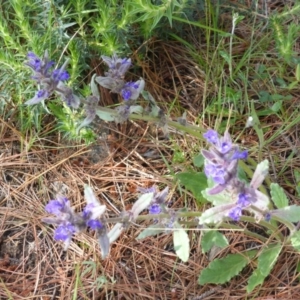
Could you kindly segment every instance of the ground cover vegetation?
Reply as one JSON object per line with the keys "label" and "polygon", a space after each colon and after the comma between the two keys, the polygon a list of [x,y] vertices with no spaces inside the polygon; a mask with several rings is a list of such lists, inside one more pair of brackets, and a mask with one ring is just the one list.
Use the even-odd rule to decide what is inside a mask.
{"label": "ground cover vegetation", "polygon": [[300,62],[299,53],[300,1],[173,1],[115,0],[27,1],[14,0],[3,2],[0,11],[0,88],[1,134],[0,163],[2,176],[0,199],[0,299],[296,299],[300,297],[299,279],[300,223],[300,175],[298,143]]}

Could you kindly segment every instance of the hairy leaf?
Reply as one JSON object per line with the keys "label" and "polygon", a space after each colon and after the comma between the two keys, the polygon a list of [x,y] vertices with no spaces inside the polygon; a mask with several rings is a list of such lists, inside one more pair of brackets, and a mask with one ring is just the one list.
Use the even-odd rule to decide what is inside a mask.
{"label": "hairy leaf", "polygon": [[257,269],[253,272],[248,281],[247,290],[248,294],[249,293],[258,285],[263,283],[265,278],[269,275],[273,267],[276,262],[281,251],[282,247],[280,244],[273,244],[275,245],[270,245],[264,248],[261,252],[258,258],[258,260]]}
{"label": "hairy leaf", "polygon": [[139,105],[133,105],[131,106],[130,107],[130,113],[142,114],[143,112],[143,107]]}
{"label": "hairy leaf", "polygon": [[218,231],[214,230],[209,230],[211,231],[207,231],[203,236],[201,242],[202,251],[203,253],[208,251],[214,246],[221,247],[219,248],[224,248],[228,246],[229,244],[227,238],[222,234]]}
{"label": "hairy leaf", "polygon": [[99,110],[99,108],[96,112],[97,116],[101,119],[105,121],[114,121],[116,117],[110,113],[105,111]]}
{"label": "hairy leaf", "polygon": [[254,173],[251,181],[250,186],[256,189],[261,185],[268,173],[269,168],[269,164],[268,160],[264,160],[258,164]]}
{"label": "hairy leaf", "polygon": [[232,208],[237,204],[233,203],[229,203],[231,204],[220,205],[209,209],[204,212],[203,213],[199,219],[199,224],[212,224],[217,223],[221,221],[226,217],[227,217]]}
{"label": "hairy leaf", "polygon": [[290,206],[270,211],[271,217],[272,215],[277,216],[290,222],[296,222],[300,221],[300,206],[294,205]]}
{"label": "hairy leaf", "polygon": [[142,194],[134,204],[132,207],[131,211],[132,215],[132,219],[135,220],[138,216],[144,209],[148,208],[150,204],[153,199],[154,193],[145,193],[147,194]]}
{"label": "hairy leaf", "polygon": [[111,244],[120,236],[124,229],[124,227],[122,223],[116,223],[113,227],[108,233],[107,235],[109,239],[109,243]]}
{"label": "hairy leaf", "polygon": [[150,226],[145,229],[138,235],[136,239],[139,240],[143,239],[147,237],[154,236],[161,233],[165,232],[165,228],[164,227],[163,229],[161,224],[151,224]]}
{"label": "hairy leaf", "polygon": [[190,248],[190,243],[188,235],[184,229],[178,224],[180,223],[175,223],[174,225],[173,238],[173,242],[175,251],[177,255],[182,261],[187,262],[189,258]]}
{"label": "hairy leaf", "polygon": [[110,243],[108,235],[107,236],[106,232],[98,236],[98,241],[101,249],[102,259],[104,259],[108,256],[110,249]]}
{"label": "hairy leaf", "polygon": [[208,188],[202,191],[202,193],[203,197],[210,202],[215,206],[223,205],[226,204],[230,204],[235,203],[237,199],[234,198],[232,194],[225,190],[218,194],[211,194],[208,192],[212,189],[210,188]]}
{"label": "hairy leaf", "polygon": [[278,186],[280,185],[276,183],[271,183],[270,187],[270,191],[272,200],[278,209],[279,208],[283,208],[287,206],[288,206],[289,201],[282,187]]}
{"label": "hairy leaf", "polygon": [[229,281],[233,277],[239,274],[244,267],[249,263],[251,258],[254,257],[257,252],[256,250],[252,250],[242,254],[229,254],[224,258],[220,259],[216,259],[210,263],[208,267],[202,271],[200,275],[198,280],[199,284],[203,285],[207,283],[222,284]]}

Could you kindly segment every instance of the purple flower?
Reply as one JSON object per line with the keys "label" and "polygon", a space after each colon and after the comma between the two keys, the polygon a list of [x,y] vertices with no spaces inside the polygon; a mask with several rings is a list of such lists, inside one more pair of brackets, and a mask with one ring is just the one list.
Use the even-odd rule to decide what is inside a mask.
{"label": "purple flower", "polygon": [[96,229],[101,229],[104,227],[101,222],[96,219],[102,216],[106,209],[106,205],[101,205],[95,196],[92,190],[89,186],[85,186],[85,198],[87,202],[87,206],[83,209],[82,216],[87,226],[90,227],[95,230]]}
{"label": "purple flower", "polygon": [[234,207],[228,214],[228,215],[231,219],[235,221],[239,221],[242,214],[242,208],[238,206]]}
{"label": "purple flower", "polygon": [[68,222],[65,222],[67,223],[58,226],[55,231],[54,238],[56,240],[60,240],[65,242],[69,244],[72,238],[73,234],[77,231],[75,227],[75,226]]}
{"label": "purple flower", "polygon": [[145,83],[143,79],[141,79],[135,82],[129,82],[125,84],[121,91],[121,94],[123,98],[125,101],[132,100],[136,100],[139,96],[139,94],[143,91]]}
{"label": "purple flower", "polygon": [[64,242],[65,246],[64,248],[67,249],[74,233],[79,232],[80,230],[85,228],[85,222],[83,218],[79,214],[75,213],[73,209],[70,206],[70,202],[66,197],[58,196],[56,200],[52,200],[46,205],[45,209],[48,213],[56,215],[55,217],[45,218],[43,220],[45,223],[52,224],[57,226],[54,235],[55,240],[60,240]]}
{"label": "purple flower", "polygon": [[61,68],[57,68],[53,72],[49,72],[55,63],[49,60],[48,53],[49,52],[45,51],[43,58],[38,57],[37,55],[30,51],[27,56],[30,61],[24,63],[32,69],[34,73],[32,77],[38,84],[42,86],[42,89],[38,91],[34,97],[24,104],[31,105],[36,104],[48,98],[55,92],[59,94],[67,105],[74,108],[79,108],[80,98],[73,94],[72,90],[61,82],[69,79],[69,73],[65,69],[68,63],[68,60],[63,64]]}
{"label": "purple flower", "polygon": [[221,184],[225,184],[226,180],[227,173],[226,171],[222,166],[208,163],[207,164],[206,162],[204,171],[207,177],[211,177],[215,183]]}
{"label": "purple flower", "polygon": [[159,204],[156,203],[152,204],[149,208],[149,213],[152,214],[157,214],[161,213],[161,206]]}
{"label": "purple flower", "polygon": [[67,198],[61,197],[59,195],[58,200],[52,200],[46,205],[45,209],[47,213],[53,214],[58,216],[60,214],[66,212],[66,211],[70,206],[69,200]]}
{"label": "purple flower", "polygon": [[127,72],[131,65],[131,59],[124,58],[120,58],[114,53],[112,57],[111,58],[107,56],[101,56],[104,62],[108,65],[109,69],[105,74],[108,77],[119,79],[123,78],[126,72]]}
{"label": "purple flower", "polygon": [[55,81],[59,82],[57,81],[65,81],[69,79],[70,77],[69,73],[66,71],[61,69],[57,69],[52,72],[52,77]]}
{"label": "purple flower", "polygon": [[226,154],[227,153],[232,149],[232,145],[231,142],[227,142],[225,141],[221,143],[219,147],[219,149],[222,154]]}
{"label": "purple flower", "polygon": [[248,151],[247,150],[243,151],[236,150],[231,158],[232,160],[237,159],[235,160],[242,159],[247,159],[248,155]]}
{"label": "purple flower", "polygon": [[35,53],[31,52],[29,52],[27,56],[29,60],[25,64],[30,67],[35,73],[34,77],[32,78],[36,80],[39,82],[43,77],[47,78],[50,77],[49,69],[55,64],[54,62],[49,60],[47,51],[45,51],[43,58],[38,57]]}
{"label": "purple flower", "polygon": [[251,196],[247,194],[243,193],[240,193],[238,196],[238,198],[237,205],[243,208],[246,207],[250,206],[251,202]]}
{"label": "purple flower", "polygon": [[112,92],[121,94],[122,98],[126,101],[132,100],[136,100],[144,89],[145,83],[142,78],[135,82],[124,82],[124,76],[127,71],[131,65],[131,60],[124,58],[125,59],[119,58],[115,53],[111,58],[106,56],[102,56],[102,58],[109,67],[108,72],[105,72],[105,76],[98,76],[94,80],[102,86],[111,90]]}
{"label": "purple flower", "polygon": [[211,129],[209,130],[205,133],[203,135],[206,140],[212,144],[215,145],[217,144],[219,140],[218,133],[215,131]]}
{"label": "purple flower", "polygon": [[88,222],[86,223],[88,227],[90,227],[92,230],[103,229],[103,224],[98,220],[88,220],[90,221],[86,221]]}
{"label": "purple flower", "polygon": [[268,222],[271,220],[271,214],[270,213],[266,213],[265,216],[265,221]]}
{"label": "purple flower", "polygon": [[41,70],[42,65],[42,61],[37,55],[30,51],[31,52],[28,52],[27,56],[29,60],[27,64],[29,66],[35,71],[40,72]]}
{"label": "purple flower", "polygon": [[123,88],[121,94],[122,92],[122,98],[123,96],[124,100],[129,100],[131,96],[132,93],[131,92],[128,88]]}
{"label": "purple flower", "polygon": [[48,91],[44,89],[37,91],[34,97],[31,99],[25,102],[26,105],[30,105],[39,103],[44,100],[48,98],[50,95]]}

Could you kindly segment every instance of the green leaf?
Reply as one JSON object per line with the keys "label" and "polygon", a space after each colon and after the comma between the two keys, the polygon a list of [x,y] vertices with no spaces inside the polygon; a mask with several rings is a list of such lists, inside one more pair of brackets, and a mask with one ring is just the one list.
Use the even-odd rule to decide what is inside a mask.
{"label": "green leaf", "polygon": [[248,294],[249,293],[258,285],[263,283],[265,278],[269,275],[272,269],[276,262],[281,251],[282,247],[280,244],[273,244],[275,245],[270,245],[264,248],[261,252],[258,258],[258,260],[257,269],[253,272],[248,281],[247,290]]}
{"label": "green leaf", "polygon": [[300,232],[298,231],[296,231],[291,237],[291,243],[294,248],[298,251],[300,252]]}
{"label": "green leaf", "polygon": [[299,83],[300,79],[300,64],[297,64],[295,74],[296,79]]}
{"label": "green leaf", "polygon": [[298,186],[300,185],[296,186],[296,190],[299,198],[300,194],[300,186]]}
{"label": "green leaf", "polygon": [[201,153],[199,154],[193,158],[193,163],[195,167],[202,167],[204,164],[204,158],[202,154]]}
{"label": "green leaf", "polygon": [[300,206],[294,205],[290,206],[270,211],[271,216],[273,215],[286,220],[290,222],[299,222],[300,220]]}
{"label": "green leaf", "polygon": [[259,147],[260,147],[259,151],[263,148],[265,143],[264,140],[264,133],[260,125],[260,121],[256,112],[254,104],[254,101],[251,101],[251,116],[253,117],[254,123],[253,128],[255,131],[259,139]]}
{"label": "green leaf", "polygon": [[298,169],[294,169],[294,175],[297,183],[299,183],[300,181],[300,171]]}
{"label": "green leaf", "polygon": [[227,63],[230,65],[231,64],[231,60],[230,55],[226,52],[222,50],[220,50],[219,53],[224,59],[226,62]]}
{"label": "green leaf", "polygon": [[205,203],[206,202],[203,196],[202,195],[202,191],[206,189],[207,187],[207,179],[204,173],[199,173],[201,172],[195,173],[189,173],[185,172],[187,173],[180,173],[176,175],[176,176],[179,180],[181,184],[185,186],[185,188],[191,191],[193,195],[196,199],[198,201],[201,203]]}
{"label": "green leaf", "polygon": [[282,101],[277,101],[271,106],[271,110],[276,113],[280,111],[282,107]]}
{"label": "green leaf", "polygon": [[257,252],[256,250],[252,250],[242,254],[229,254],[224,258],[220,259],[216,259],[209,264],[208,267],[203,270],[200,275],[198,281],[201,286],[207,283],[222,284],[229,281],[233,277],[239,274],[244,267],[249,263],[251,258],[254,257]]}
{"label": "green leaf", "polygon": [[177,255],[183,262],[187,262],[189,258],[190,248],[190,243],[188,235],[184,229],[178,224],[180,223],[174,223],[173,240],[174,248]]}
{"label": "green leaf", "polygon": [[154,236],[161,233],[165,232],[165,229],[161,227],[163,226],[160,224],[151,224],[150,226],[145,229],[138,235],[136,239],[139,240],[143,239],[147,237]]}
{"label": "green leaf", "polygon": [[270,187],[270,191],[272,200],[278,209],[279,208],[283,208],[287,206],[289,201],[282,187],[278,186],[280,185],[276,183],[271,183]]}
{"label": "green leaf", "polygon": [[222,234],[218,231],[214,230],[210,230],[205,233],[202,238],[201,241],[202,252],[204,253],[209,251],[213,246],[216,246],[220,248],[224,248],[228,246],[229,244],[227,238]]}

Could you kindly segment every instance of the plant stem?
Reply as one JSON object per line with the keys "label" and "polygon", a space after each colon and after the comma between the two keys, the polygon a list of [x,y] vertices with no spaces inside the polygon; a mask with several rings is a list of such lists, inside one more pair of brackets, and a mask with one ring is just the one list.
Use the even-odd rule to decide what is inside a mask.
{"label": "plant stem", "polygon": [[[222,222],[220,226],[227,229],[232,230],[238,230],[242,231],[247,235],[258,239],[263,242],[266,242],[268,239],[259,234],[252,232],[237,225],[232,224],[228,223]],[[164,213],[166,214],[154,214],[142,215],[137,217],[136,221],[140,221],[145,220],[170,218],[170,214]],[[130,221],[130,215],[120,217],[115,217],[106,219],[106,223],[126,223]],[[178,218],[189,217],[194,217],[194,218],[202,216],[202,212],[179,212],[175,214]],[[262,220],[259,224],[269,229],[275,233],[278,229],[272,225]],[[186,225],[189,227],[195,226],[196,227],[199,223],[196,221],[192,221],[188,222],[184,221],[179,221],[180,224]],[[243,216],[241,219],[244,221],[255,223],[255,219],[251,217],[247,217]],[[274,236],[278,239],[282,242],[283,236],[279,234]],[[222,230],[222,228],[217,228],[217,230]],[[203,229],[198,229],[201,230]]]}
{"label": "plant stem", "polygon": [[[202,127],[189,124],[184,125],[178,122],[170,120],[166,118],[165,123],[169,126],[183,132],[191,135],[199,139],[203,140],[202,133],[206,130]],[[162,120],[158,117],[151,116],[142,114],[131,114],[129,117],[130,120],[141,120],[149,122],[153,122],[159,124]],[[97,109],[98,110],[102,112],[108,113],[113,116],[119,116],[118,112],[112,109],[105,107],[98,106]]]}

